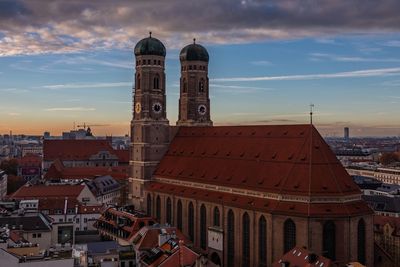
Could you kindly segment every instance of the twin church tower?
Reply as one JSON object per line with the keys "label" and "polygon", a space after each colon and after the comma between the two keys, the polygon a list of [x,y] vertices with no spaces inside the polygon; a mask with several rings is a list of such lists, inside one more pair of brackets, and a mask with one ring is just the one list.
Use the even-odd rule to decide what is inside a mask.
{"label": "twin church tower", "polygon": [[[130,164],[131,168],[130,181],[130,199],[136,209],[143,209],[144,189],[145,183],[150,180],[158,164],[168,149],[169,143],[173,136],[174,127],[170,126],[166,114],[166,86],[165,63],[166,49],[162,42],[155,38],[150,36],[138,42],[134,49],[136,60],[135,87],[133,99],[133,118],[131,122],[131,155]],[[180,85],[179,116],[176,126],[213,126],[210,117],[210,109],[208,67],[209,57],[207,50],[202,46],[198,44],[194,42],[184,47],[180,52],[181,72]]]}

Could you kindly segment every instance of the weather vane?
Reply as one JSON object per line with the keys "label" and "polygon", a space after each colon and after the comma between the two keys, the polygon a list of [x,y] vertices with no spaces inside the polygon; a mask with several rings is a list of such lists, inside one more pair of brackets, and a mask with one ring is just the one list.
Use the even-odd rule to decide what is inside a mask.
{"label": "weather vane", "polygon": [[313,124],[313,111],[315,106],[312,102],[310,105],[310,124]]}

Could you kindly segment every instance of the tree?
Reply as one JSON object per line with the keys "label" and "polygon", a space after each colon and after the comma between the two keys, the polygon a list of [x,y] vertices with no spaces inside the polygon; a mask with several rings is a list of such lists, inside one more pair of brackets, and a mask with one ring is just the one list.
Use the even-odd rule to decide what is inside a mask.
{"label": "tree", "polygon": [[384,165],[388,165],[399,161],[399,157],[398,154],[394,153],[383,153],[380,158],[379,161],[380,163]]}
{"label": "tree", "polygon": [[0,169],[4,170],[5,171],[7,175],[17,175],[18,160],[16,159],[9,159],[11,160],[6,160],[2,161],[0,165]]}

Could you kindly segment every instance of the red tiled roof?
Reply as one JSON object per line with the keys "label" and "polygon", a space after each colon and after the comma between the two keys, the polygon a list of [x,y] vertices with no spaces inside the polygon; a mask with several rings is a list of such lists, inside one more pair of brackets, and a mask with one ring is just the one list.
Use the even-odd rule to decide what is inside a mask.
{"label": "red tiled roof", "polygon": [[290,266],[307,267],[321,267],[319,266],[327,267],[332,266],[332,265],[331,261],[327,258],[321,256],[315,255],[315,261],[311,262],[309,262],[310,258],[310,252],[307,250],[303,248],[295,247],[284,255],[277,261],[272,264],[273,267],[278,267],[282,266],[280,262],[289,262]]}
{"label": "red tiled roof", "polygon": [[182,181],[196,182],[282,194],[312,196],[340,196],[362,194],[358,188],[314,126],[308,125],[287,125],[267,126],[230,126],[208,127],[181,127],[172,142],[168,151],[161,161],[154,175],[155,177],[175,179]]}
{"label": "red tiled roof", "polygon": [[[62,210],[64,213],[66,199],[60,198],[54,198],[46,199],[43,198],[39,199],[39,211],[48,210],[49,214],[51,215],[55,213],[55,210]],[[79,205],[79,203],[76,199],[72,198],[67,198],[67,209],[75,209],[76,205]]]}
{"label": "red tiled roof", "polygon": [[353,216],[372,213],[371,210],[365,202],[361,200],[345,203],[311,203],[284,201],[274,200],[229,193],[194,188],[161,183],[152,181],[147,186],[147,190],[188,198],[209,202],[220,203],[228,206],[251,210],[260,210],[258,211],[274,214],[289,214],[301,216],[311,216],[315,217],[326,216],[332,217]]}
{"label": "red tiled roof", "polygon": [[133,242],[137,250],[144,250],[153,248],[158,246],[159,239],[158,239],[160,234],[162,233],[161,230],[162,229],[167,233],[171,235],[171,234],[175,233],[176,237],[180,240],[184,240],[185,243],[189,243],[191,241],[185,237],[182,232],[177,229],[176,227],[168,226],[161,226],[157,227],[151,226],[145,226],[141,228],[139,232],[137,232],[133,238]]}
{"label": "red tiled roof", "polygon": [[[111,219],[107,219],[107,214],[110,214],[117,217],[121,218],[125,218],[129,220],[131,224],[123,226],[122,230],[123,229],[128,232],[129,232],[129,236],[124,240],[131,240],[136,233],[140,230],[142,226],[141,223],[143,223],[143,225],[148,225],[150,221],[154,224],[155,220],[151,217],[143,215],[138,216],[134,214],[125,211],[121,211],[116,209],[112,207],[110,207],[104,211],[98,220],[112,225],[116,228],[118,226],[118,222],[115,220]],[[103,229],[98,227],[96,228],[100,231]]]}
{"label": "red tiled roof", "polygon": [[35,198],[39,199],[44,198],[63,198],[67,197],[76,199],[84,188],[84,185],[48,185],[50,186],[44,185],[34,185],[32,186],[23,186],[13,193],[9,198],[14,199],[26,199]]}
{"label": "red tiled roof", "polygon": [[125,180],[129,177],[128,172],[129,174],[129,166],[124,166],[102,167],[64,167],[62,163],[56,159],[50,167],[47,173],[45,174],[44,179],[48,180],[55,179],[89,179],[94,178],[98,176],[110,175],[117,180]]}
{"label": "red tiled roof", "polygon": [[375,229],[374,229],[377,233],[377,231],[381,232],[383,231],[383,227],[387,224],[389,224],[394,230],[392,234],[398,236],[400,236],[400,218],[398,217],[384,216],[378,215],[374,215],[374,218],[373,218]]}
{"label": "red tiled roof", "polygon": [[83,139],[81,140],[44,140],[43,149],[44,160],[49,161],[57,159],[64,160],[87,160],[91,156],[101,151],[107,151],[111,153],[111,154],[115,154],[110,142],[110,140],[96,139]]}
{"label": "red tiled roof", "polygon": [[119,161],[119,163],[129,163],[130,157],[130,155],[129,150],[124,150],[118,149],[120,150],[114,150],[113,153],[114,154],[118,157]]}
{"label": "red tiled roof", "polygon": [[42,157],[38,155],[32,154],[28,154],[23,157],[19,159],[18,160],[18,165],[21,166],[41,166],[42,162]]}

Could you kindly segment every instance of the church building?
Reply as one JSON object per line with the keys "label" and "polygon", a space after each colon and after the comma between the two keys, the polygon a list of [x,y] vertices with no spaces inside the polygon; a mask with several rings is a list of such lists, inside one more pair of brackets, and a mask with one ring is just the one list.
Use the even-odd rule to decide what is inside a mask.
{"label": "church building", "polygon": [[215,264],[228,267],[270,266],[284,254],[296,246],[323,256],[342,267],[347,263],[356,261],[373,267],[373,212],[361,198],[361,192],[313,125],[213,126],[210,107],[208,71],[209,55],[206,49],[195,41],[182,49],[180,53],[181,71],[179,109],[179,117],[175,126],[170,126],[166,115],[165,46],[151,35],[136,44],[134,51],[136,60],[135,87],[133,101],[133,118],[131,124],[131,152],[130,199],[135,208],[143,210],[163,223],[171,224],[181,230],[193,243],[196,248],[203,253]]}

